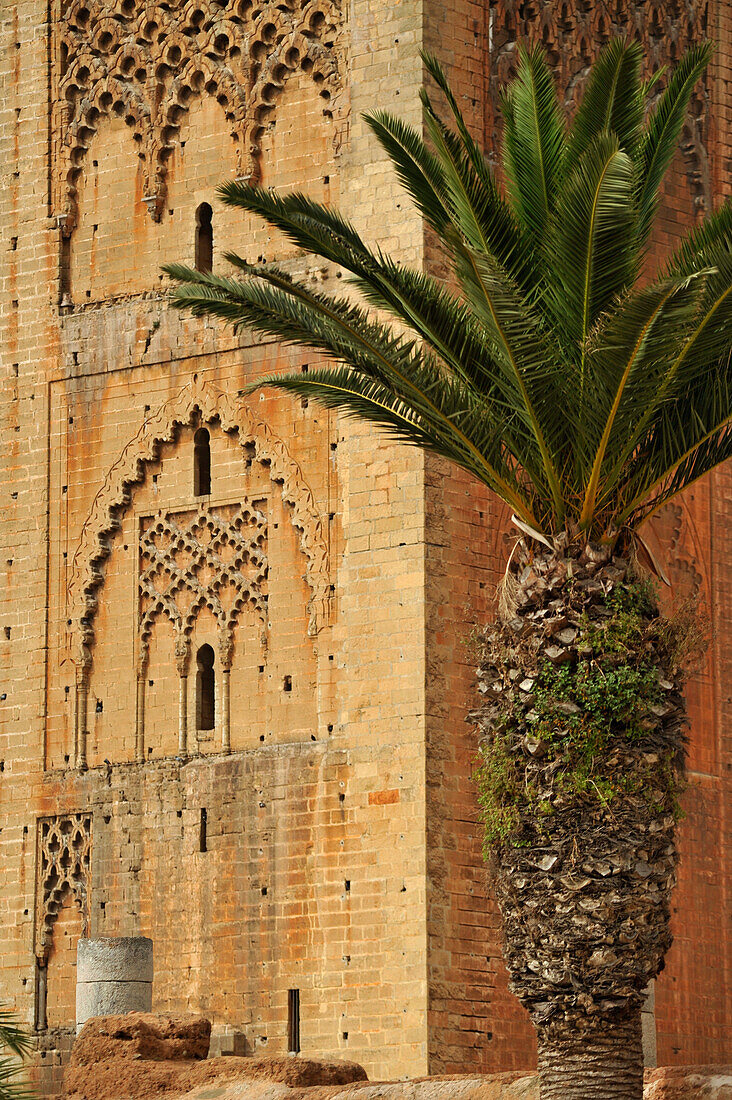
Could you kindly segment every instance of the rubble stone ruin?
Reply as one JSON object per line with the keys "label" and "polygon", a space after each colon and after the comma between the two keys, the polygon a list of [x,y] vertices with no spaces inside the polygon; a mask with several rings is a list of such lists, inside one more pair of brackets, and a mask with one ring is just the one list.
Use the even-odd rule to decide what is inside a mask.
{"label": "rubble stone ruin", "polygon": [[[528,1020],[506,988],[496,914],[483,868],[472,772],[477,734],[463,719],[471,705],[476,664],[465,639],[490,616],[511,539],[509,518],[487,493],[431,457],[384,443],[365,427],[273,393],[243,397],[245,383],[273,369],[315,369],[318,357],[170,311],[160,264],[177,260],[224,272],[223,251],[279,262],[328,290],[337,286],[335,273],[297,255],[281,238],[217,203],[216,186],[236,177],[339,205],[365,235],[410,264],[440,267],[431,242],[364,126],[362,111],[383,105],[419,125],[420,47],[437,52],[489,157],[496,151],[498,89],[512,72],[518,38],[544,41],[570,110],[600,45],[615,33],[630,33],[644,42],[649,74],[707,36],[719,46],[694,102],[661,213],[654,251],[662,258],[675,236],[729,192],[731,0],[545,0],[400,0],[7,0],[0,13],[2,448],[0,591],[0,993],[39,1033],[37,1082],[52,1098],[75,1031],[79,938],[150,937],[155,949],[154,1011],[203,1013],[237,1053],[343,1058],[361,1063],[372,1079],[531,1067],[535,1054]],[[690,686],[692,725],[672,951],[646,1016],[647,1048],[663,1064],[712,1064],[728,1052],[730,943],[723,933],[731,863],[723,808],[729,780],[732,584],[732,470],[726,467],[658,515],[652,535],[679,596],[700,596],[712,615],[713,644]]]}

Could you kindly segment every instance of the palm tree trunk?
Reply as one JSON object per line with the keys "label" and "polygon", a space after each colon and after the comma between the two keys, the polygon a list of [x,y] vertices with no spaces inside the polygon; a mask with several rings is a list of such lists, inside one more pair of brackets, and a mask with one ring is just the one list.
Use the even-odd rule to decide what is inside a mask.
{"label": "palm tree trunk", "polygon": [[642,1100],[643,1082],[640,1009],[648,983],[660,972],[670,942],[670,898],[678,856],[674,836],[684,756],[682,676],[675,656],[674,623],[659,616],[652,590],[634,577],[626,561],[599,547],[516,554],[511,606],[503,622],[487,636],[478,678],[485,706],[475,715],[482,730],[482,763],[478,777],[495,893],[503,916],[504,952],[512,989],[530,1013],[539,1038],[542,1100]]}
{"label": "palm tree trunk", "polygon": [[602,1020],[599,1025],[582,1033],[581,1038],[573,1028],[559,1033],[555,1027],[550,1035],[539,1031],[540,1100],[643,1100],[643,1062],[641,1032],[640,1009],[636,1007],[624,1020],[611,1023]]}

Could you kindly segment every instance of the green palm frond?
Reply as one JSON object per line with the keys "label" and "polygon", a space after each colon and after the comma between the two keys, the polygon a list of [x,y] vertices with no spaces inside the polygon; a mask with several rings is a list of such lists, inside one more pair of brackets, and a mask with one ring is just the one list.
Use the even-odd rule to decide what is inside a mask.
{"label": "green palm frond", "polygon": [[400,182],[427,223],[440,236],[450,221],[450,212],[446,201],[444,173],[438,159],[428,148],[422,137],[414,127],[386,111],[378,110],[364,115],[364,119],[389,157]]}
{"label": "green palm frond", "polygon": [[525,285],[532,276],[534,265],[534,250],[526,235],[521,233],[517,222],[489,172],[479,174],[475,169],[470,152],[466,151],[460,137],[449,129],[436,114],[427,93],[423,89],[422,94],[427,129],[436,148],[445,174],[445,183],[451,214],[451,226],[458,236],[472,247],[492,254],[520,284]]}
{"label": "green palm frond", "polygon": [[732,363],[729,354],[696,378],[694,386],[687,391],[683,402],[667,402],[647,436],[624,480],[619,483],[616,497],[618,522],[627,522],[635,526],[701,477],[732,456]]}
{"label": "green palm frond", "polygon": [[[326,407],[343,410],[347,414],[377,424],[400,442],[413,444],[445,457],[486,483],[508,501],[520,517],[531,523],[536,522],[531,506],[531,499],[512,466],[505,459],[502,427],[492,418],[486,417],[484,406],[474,401],[471,394],[458,386],[440,384],[435,386],[436,407],[419,409],[397,389],[351,367],[322,368],[311,374],[270,375],[249,386],[250,391],[266,385],[302,396],[313,397]],[[427,365],[425,375],[431,374]]]}
{"label": "green palm frond", "polygon": [[25,1082],[23,1068],[13,1059],[0,1056],[0,1100],[38,1100],[37,1095]]}
{"label": "green palm frond", "polygon": [[687,235],[666,265],[666,271],[669,277],[685,277],[706,268],[712,267],[720,252],[724,255],[732,254],[732,200],[727,200]]}
{"label": "green palm frond", "polygon": [[565,148],[565,124],[559,107],[556,86],[542,49],[537,46],[530,50],[521,47],[519,68],[516,80],[510,86],[502,100],[504,123],[503,163],[513,208],[519,221],[525,224],[534,240],[541,245],[552,211],[558,187]]}
{"label": "green palm frond", "polygon": [[637,405],[638,415],[634,431],[617,456],[609,480],[611,486],[617,484],[638,447],[646,446],[647,477],[639,469],[644,493],[664,478],[699,442],[725,425],[732,414],[728,381],[730,341],[730,325],[732,321],[732,254],[719,247],[715,252],[705,251],[705,259],[716,259],[717,267],[700,272],[698,307],[692,324],[679,325],[675,347],[670,349],[662,368],[649,381],[645,405]]}
{"label": "green palm frond", "polygon": [[[23,1025],[19,1023],[16,1014],[0,1005],[0,1100],[36,1100],[36,1093],[28,1087],[24,1079],[26,1075],[21,1061],[30,1054],[34,1048],[34,1040]],[[10,1057],[4,1052],[10,1052]]]}
{"label": "green palm frond", "polygon": [[660,186],[677,148],[680,135],[693,91],[709,63],[712,53],[712,44],[706,42],[692,46],[680,60],[647,123],[639,152],[640,165],[637,195],[639,238],[643,243],[650,233],[657,205]]}
{"label": "green palm frond", "polygon": [[634,173],[632,160],[620,147],[617,137],[605,131],[597,136],[581,156],[563,183],[549,228],[546,249],[553,276],[547,297],[552,307],[554,323],[564,335],[564,342],[577,349],[580,359],[584,361],[587,339],[598,318],[632,283],[637,270],[637,257],[632,246],[636,219],[633,201]]}
{"label": "green palm frond", "polygon": [[[423,354],[414,341],[399,337],[387,326],[374,322],[363,310],[346,300],[313,293],[274,269],[255,269],[255,279],[235,281],[173,265],[166,270],[181,283],[174,292],[173,301],[197,315],[213,314],[238,327],[244,324],[286,342],[316,348],[337,362],[346,361],[353,370],[352,380],[361,379],[378,386],[367,393],[373,410],[373,394],[389,392],[394,399],[390,415],[398,408],[403,431],[409,422],[417,425],[420,433],[411,441],[424,446],[425,432],[443,436],[454,460],[491,486],[504,492],[510,480],[519,484],[503,457],[503,438],[514,407],[501,399],[476,406],[475,391],[455,377],[451,377],[437,361]],[[313,388],[313,396],[321,397],[320,372],[257,381],[254,386],[283,383],[281,388]],[[530,507],[513,488],[512,499],[522,515],[529,515]],[[338,375],[339,386],[345,386],[345,376]],[[487,442],[495,436],[496,444],[489,447]],[[411,419],[403,414],[411,409]],[[536,444],[528,437],[529,446]]]}
{"label": "green palm frond", "polygon": [[[281,199],[263,190],[256,190],[237,203],[269,217],[270,221],[302,247],[314,247],[317,242],[325,259],[335,259],[353,275],[353,281],[367,302],[410,326],[456,371],[472,375],[477,371],[486,383],[491,379],[491,356],[486,342],[477,338],[477,327],[466,306],[447,293],[444,287],[426,274],[408,269],[380,253],[374,254],[369,250],[353,228],[335,213],[299,194],[293,194]],[[225,258],[249,275],[257,270],[234,254],[226,254]],[[225,201],[238,201],[241,194],[240,184],[229,184],[225,191]],[[261,267],[259,274],[266,279],[269,271]]]}
{"label": "green palm frond", "polygon": [[0,1049],[6,1048],[19,1057],[24,1057],[34,1049],[34,1041],[32,1037],[18,1020],[14,1012],[0,1005]]}
{"label": "green palm frond", "polygon": [[631,455],[639,444],[643,421],[648,412],[665,399],[663,390],[669,363],[674,359],[680,337],[691,332],[703,291],[702,279],[687,279],[657,284],[630,296],[618,311],[609,314],[593,336],[589,353],[588,385],[593,387],[583,407],[586,411],[583,434],[592,463],[589,473],[583,470],[586,487],[580,524],[586,526],[608,493],[612,496],[618,455]]}
{"label": "green palm frond", "polygon": [[566,406],[561,386],[562,374],[559,368],[559,356],[550,339],[493,258],[458,245],[456,270],[467,298],[475,313],[493,339],[497,355],[502,363],[513,406],[526,425],[528,434],[535,441],[541,466],[535,461],[529,466],[524,462],[533,479],[549,489],[557,515],[564,519],[564,506],[559,475],[553,456],[561,452],[563,443],[571,430],[571,416],[557,416],[557,410]]}
{"label": "green palm frond", "polygon": [[632,158],[636,156],[641,139],[646,98],[640,75],[643,58],[641,44],[619,38],[610,42],[595,63],[583,97],[575,115],[566,144],[566,165],[570,168],[603,133],[611,133],[616,136],[619,148]]}
{"label": "green palm frond", "polygon": [[424,66],[448,110],[444,118],[427,92],[422,93],[425,135],[384,110],[365,118],[423,220],[435,233],[451,270],[448,284],[405,266],[365,241],[348,218],[302,194],[283,195],[231,182],[219,189],[224,203],[262,218],[301,250],[337,267],[350,287],[345,297],[322,293],[273,264],[250,265],[231,252],[226,257],[239,277],[226,278],[170,264],[174,305],[287,343],[318,349],[326,365],[316,370],[271,375],[251,382],[307,397],[377,425],[397,440],[433,451],[467,470],[508,502],[518,517],[542,534],[614,539],[728,456],[732,446],[730,361],[732,322],[732,204],[721,207],[681,243],[656,282],[637,287],[661,182],[675,150],[693,89],[709,60],[710,46],[695,47],[682,58],[650,113],[646,109],[655,81],[641,81],[641,48],[618,39],[601,52],[571,126],[564,124],[552,76],[541,50],[520,48],[517,76],[503,94],[505,191],[469,129],[437,58],[424,54]]}

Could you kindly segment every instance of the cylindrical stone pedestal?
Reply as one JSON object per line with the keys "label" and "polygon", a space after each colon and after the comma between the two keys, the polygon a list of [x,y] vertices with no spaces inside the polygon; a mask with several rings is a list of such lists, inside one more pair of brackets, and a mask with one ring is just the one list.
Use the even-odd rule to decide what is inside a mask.
{"label": "cylindrical stone pedestal", "polygon": [[150,1012],[152,1007],[153,953],[153,941],[146,937],[123,938],[106,937],[98,939],[79,939],[77,951],[76,1019],[77,1033],[88,1018],[102,1015],[123,1014],[133,1011]]}

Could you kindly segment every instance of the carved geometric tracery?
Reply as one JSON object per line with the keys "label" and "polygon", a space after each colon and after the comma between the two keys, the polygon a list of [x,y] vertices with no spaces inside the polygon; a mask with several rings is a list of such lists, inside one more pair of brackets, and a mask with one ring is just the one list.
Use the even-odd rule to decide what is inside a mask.
{"label": "carved geometric tracery", "polygon": [[90,911],[91,814],[77,812],[38,820],[37,833],[36,911],[35,918],[35,954],[38,959],[45,960],[51,947],[55,920],[63,903],[64,895],[69,891],[81,913],[82,927],[81,936],[89,936]]}
{"label": "carved geometric tracery", "polygon": [[[601,46],[614,36],[627,36],[643,45],[647,77],[665,66],[673,66],[688,47],[709,38],[709,0],[570,0],[491,0],[489,18],[489,72],[485,122],[487,144],[495,153],[500,129],[499,92],[515,71],[518,41],[542,42],[569,110],[580,100],[588,78],[591,65]],[[687,159],[689,179],[696,210],[710,209],[711,189],[706,148],[709,113],[709,80],[706,76],[694,93],[682,136],[682,147]],[[654,89],[657,96],[665,85],[663,76]]]}
{"label": "carved geometric tracery", "polygon": [[190,652],[190,637],[200,611],[209,608],[217,622],[219,651],[223,668],[230,665],[235,629],[241,612],[248,607],[255,611],[265,629],[267,622],[267,519],[260,510],[246,503],[202,512],[165,513],[147,521],[140,534],[139,612],[138,616],[139,664],[142,670],[148,659],[151,636],[158,616],[172,622],[175,632],[175,648],[181,674],[187,669]]}
{"label": "carved geometric tracery", "polygon": [[70,235],[77,218],[78,187],[88,149],[102,117],[116,114],[130,126],[143,168],[144,199],[153,218],[158,221],[164,205],[168,161],[189,103],[203,94],[216,98],[224,113],[236,146],[236,176],[254,182],[258,179],[261,134],[289,75],[299,69],[309,73],[317,86],[325,114],[332,118],[340,87],[338,39],[342,21],[339,0],[168,0],[152,4],[142,0],[58,0],[54,132],[57,136],[54,173],[55,209],[66,235]]}

